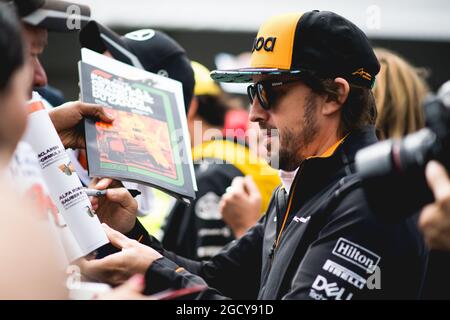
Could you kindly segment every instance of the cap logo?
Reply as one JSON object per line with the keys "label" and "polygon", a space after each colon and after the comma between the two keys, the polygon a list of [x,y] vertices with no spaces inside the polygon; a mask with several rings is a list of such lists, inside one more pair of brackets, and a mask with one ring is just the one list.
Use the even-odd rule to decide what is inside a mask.
{"label": "cap logo", "polygon": [[364,68],[360,68],[358,69],[352,73],[352,75],[357,76],[359,76],[367,80],[371,81],[372,79],[372,77],[368,72],[364,71]]}
{"label": "cap logo", "polygon": [[253,44],[252,52],[256,50],[257,51],[261,51],[259,50],[263,49],[268,52],[272,52],[274,49],[275,44],[276,40],[276,37],[268,37],[266,38],[262,37],[258,37],[260,38],[255,38],[255,40]]}
{"label": "cap logo", "polygon": [[168,78],[169,76],[168,72],[166,71],[168,70],[162,69],[161,69],[156,73],[161,76],[166,77]]}
{"label": "cap logo", "polygon": [[145,41],[150,39],[155,35],[155,31],[152,29],[141,29],[143,30],[139,30],[128,33],[124,36],[127,38],[136,41]]}

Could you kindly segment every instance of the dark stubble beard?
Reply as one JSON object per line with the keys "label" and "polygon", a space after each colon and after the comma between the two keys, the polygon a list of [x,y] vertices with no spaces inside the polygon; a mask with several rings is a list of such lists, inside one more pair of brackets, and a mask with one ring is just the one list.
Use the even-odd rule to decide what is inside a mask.
{"label": "dark stubble beard", "polygon": [[313,141],[318,131],[317,119],[315,114],[317,105],[317,97],[314,93],[310,93],[305,100],[305,107],[304,116],[300,125],[299,123],[300,128],[287,128],[280,133],[279,164],[279,169],[287,171],[292,171],[298,168],[300,164],[304,159],[300,152]]}

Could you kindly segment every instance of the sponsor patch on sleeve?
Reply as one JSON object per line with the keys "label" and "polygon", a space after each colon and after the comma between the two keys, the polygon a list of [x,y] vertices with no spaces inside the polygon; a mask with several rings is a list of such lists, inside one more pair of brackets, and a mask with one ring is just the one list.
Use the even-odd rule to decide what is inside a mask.
{"label": "sponsor patch on sleeve", "polygon": [[311,299],[318,300],[351,300],[353,296],[353,293],[349,292],[344,287],[340,288],[336,282],[329,282],[327,278],[319,274],[314,281],[311,287],[309,295]]}
{"label": "sponsor patch on sleeve", "polygon": [[365,279],[359,275],[345,267],[333,261],[328,259],[323,266],[322,269],[351,284],[357,288],[362,290],[366,283],[366,279]]}
{"label": "sponsor patch on sleeve", "polygon": [[367,273],[373,273],[379,262],[381,258],[373,252],[359,245],[344,238],[339,238],[332,252],[335,255],[357,266],[362,269]]}

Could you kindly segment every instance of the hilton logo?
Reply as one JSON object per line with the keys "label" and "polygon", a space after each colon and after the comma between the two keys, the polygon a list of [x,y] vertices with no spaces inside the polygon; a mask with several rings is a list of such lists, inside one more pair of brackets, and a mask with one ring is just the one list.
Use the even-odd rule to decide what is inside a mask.
{"label": "hilton logo", "polygon": [[368,273],[373,273],[378,264],[380,260],[379,256],[367,249],[344,238],[340,238],[336,244],[334,248],[332,253],[337,256],[363,269]]}

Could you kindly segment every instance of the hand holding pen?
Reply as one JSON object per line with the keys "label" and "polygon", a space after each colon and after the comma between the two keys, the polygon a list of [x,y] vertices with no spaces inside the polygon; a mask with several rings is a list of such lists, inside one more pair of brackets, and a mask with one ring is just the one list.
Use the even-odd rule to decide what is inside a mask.
{"label": "hand holding pen", "polygon": [[[106,196],[107,191],[108,189],[99,190],[95,189],[85,188],[85,194],[86,192],[87,196],[98,197]],[[134,198],[142,193],[138,190],[134,189],[127,189],[128,191],[131,195]]]}
{"label": "hand holding pen", "polygon": [[115,230],[125,234],[131,231],[135,224],[136,220],[136,215],[138,208],[137,202],[133,196],[137,196],[140,192],[136,190],[129,190],[123,187],[122,183],[120,181],[109,179],[95,179],[90,186],[90,189],[85,190],[90,197],[92,208],[102,223],[105,223]]}

